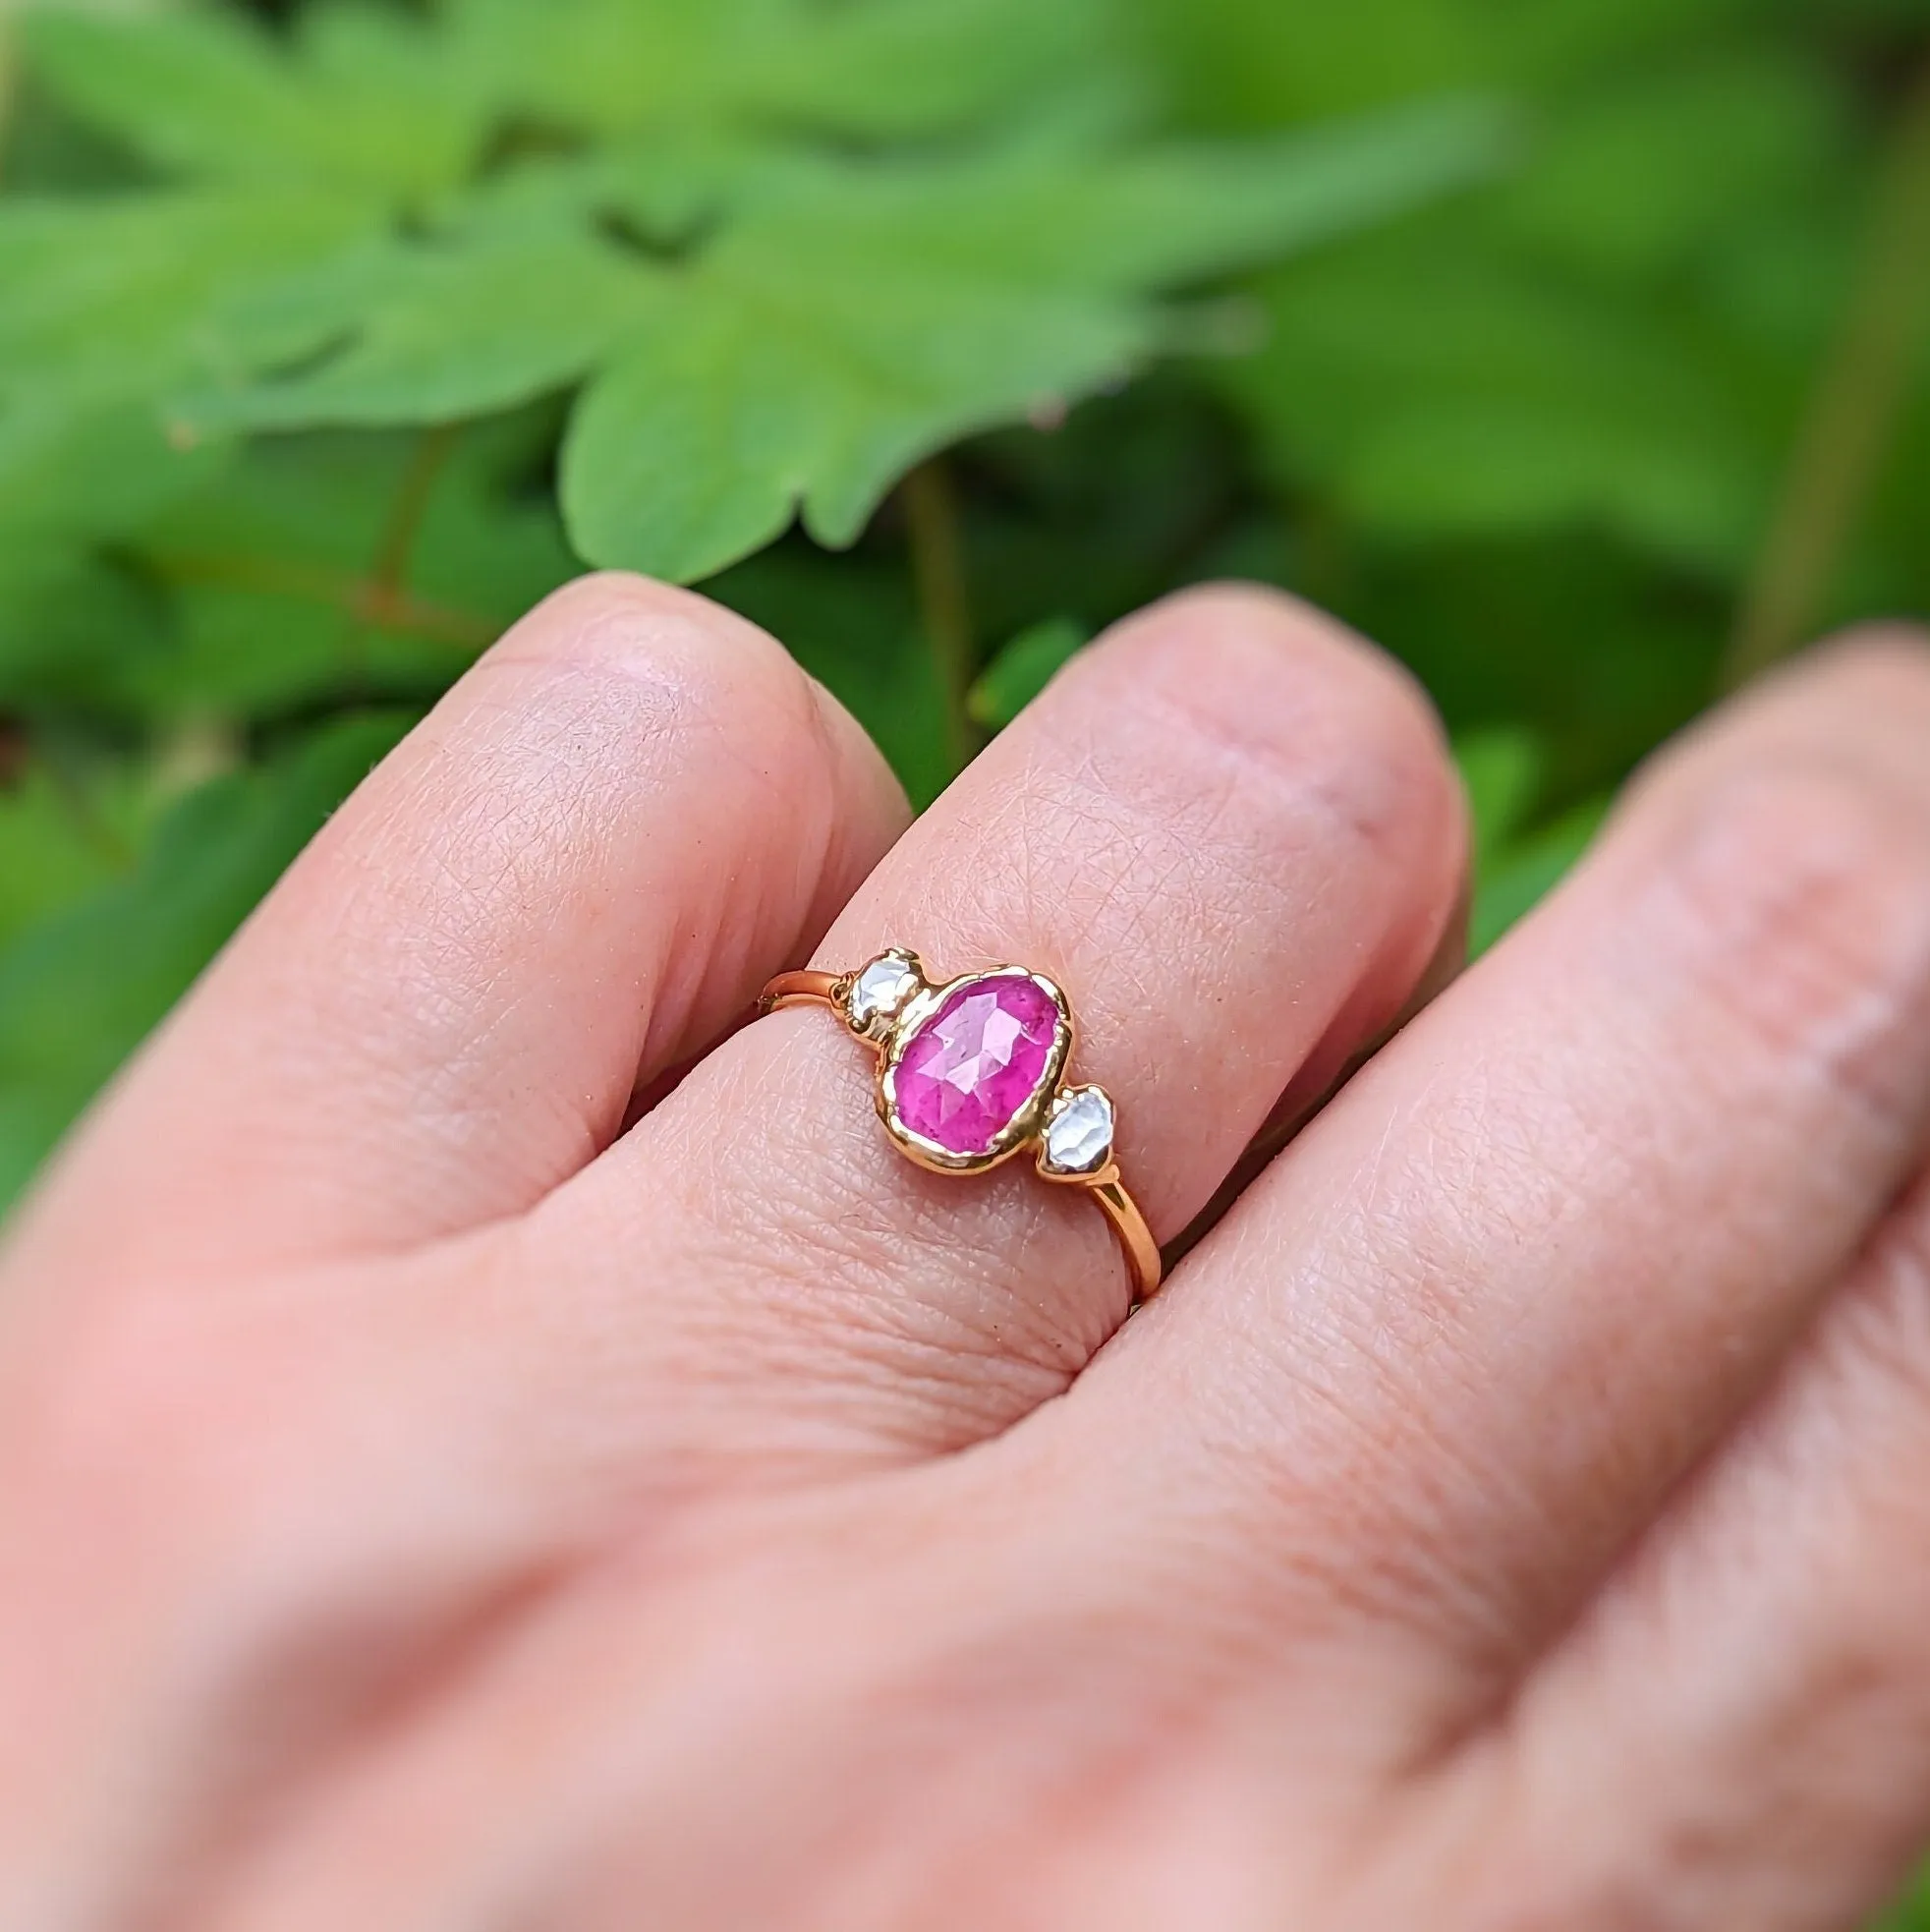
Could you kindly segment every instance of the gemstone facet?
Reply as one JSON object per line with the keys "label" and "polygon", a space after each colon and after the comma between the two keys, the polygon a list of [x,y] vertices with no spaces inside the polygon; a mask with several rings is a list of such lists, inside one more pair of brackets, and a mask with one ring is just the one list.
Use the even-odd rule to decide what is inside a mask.
{"label": "gemstone facet", "polygon": [[1069,1175],[1096,1173],[1111,1159],[1114,1131],[1114,1110],[1109,1097],[1098,1087],[1068,1089],[1056,1103],[1044,1130],[1042,1165],[1048,1172]]}
{"label": "gemstone facet", "polygon": [[881,1018],[894,1017],[923,984],[915,963],[909,955],[889,951],[867,965],[852,982],[846,1004],[851,1025],[862,1033]]}
{"label": "gemstone facet", "polygon": [[1049,987],[1024,974],[993,974],[967,981],[951,990],[931,1016],[921,1022],[896,1054],[890,1076],[897,1118],[908,1131],[952,1156],[989,1156],[1016,1118],[1038,1098],[1062,1062],[1062,1009]]}

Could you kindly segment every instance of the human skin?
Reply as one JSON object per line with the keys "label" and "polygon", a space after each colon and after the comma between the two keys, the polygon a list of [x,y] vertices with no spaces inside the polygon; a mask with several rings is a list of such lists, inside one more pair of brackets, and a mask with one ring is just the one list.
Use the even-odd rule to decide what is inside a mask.
{"label": "human skin", "polygon": [[1834,1931],[1882,1898],[1930,1828],[1930,658],[1902,632],[1827,647],[1663,753],[1571,881],[1407,1025],[1264,1167],[1139,1315],[1102,1217],[1016,1164],[974,1181],[921,1173],[880,1132],[865,1051],[823,1010],[738,1025],[767,974],[914,944],[938,973],[1017,960],[1064,985],[1083,1025],[1075,1070],[1119,1100],[1122,1165],[1163,1240],[1192,1223],[1264,1125],[1320,1093],[1410,1005],[1450,944],[1466,844],[1459,792],[1425,702],[1391,662],[1308,608],[1255,590],[1199,591],[1143,613],[1076,661],[918,824],[858,728],[765,635],[689,594],[604,577],[561,592],[487,655],[348,803],[82,1130],[13,1228],[0,1273],[0,1932],[1269,1932]]}

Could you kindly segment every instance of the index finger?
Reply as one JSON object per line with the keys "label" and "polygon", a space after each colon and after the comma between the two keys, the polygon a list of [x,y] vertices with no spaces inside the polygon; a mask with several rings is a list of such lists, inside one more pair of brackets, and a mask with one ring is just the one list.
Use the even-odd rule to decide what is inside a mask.
{"label": "index finger", "polygon": [[852,719],[766,633],[706,598],[631,577],[585,579],[542,603],[483,657],[342,808],[83,1131],[22,1226],[13,1262],[41,1276],[125,1277],[132,1247],[146,1275],[397,1249],[525,1209],[616,1137],[635,1087],[687,1056],[748,1005],[764,978],[805,952],[905,823],[903,794]]}

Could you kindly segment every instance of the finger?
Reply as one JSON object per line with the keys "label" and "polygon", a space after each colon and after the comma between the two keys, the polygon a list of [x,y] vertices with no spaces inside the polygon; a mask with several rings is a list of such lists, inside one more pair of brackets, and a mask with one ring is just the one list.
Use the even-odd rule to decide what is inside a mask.
{"label": "finger", "polygon": [[37,1273],[107,1276],[136,1239],[146,1273],[393,1248],[517,1212],[590,1159],[617,1133],[634,1087],[703,1045],[748,1004],[765,977],[805,952],[903,824],[902,794],[849,717],[760,630],[699,597],[633,579],[600,576],[565,589],[521,623],[474,668],[338,814],[163,1032],[63,1165],[24,1238]]}
{"label": "finger", "polygon": [[[1747,1925],[1762,1932],[1827,1932],[1861,1920],[1895,1890],[1930,1837],[1930,1176],[1881,1229],[1770,1392],[1636,1550],[1577,1631],[1527,1684],[1507,1729],[1455,1767],[1455,1797],[1484,1807],[1513,1844],[1562,1846],[1550,1864],[1575,1905],[1614,1897],[1634,1904],[1626,1922],[1660,1917],[1664,1894],[1685,1923]],[[1548,1912],[1549,1923],[1591,1924],[1587,1909]]]}
{"label": "finger", "polygon": [[[1104,1083],[1120,1106],[1119,1158],[1159,1235],[1174,1235],[1208,1199],[1287,1085],[1312,1062],[1331,1075],[1353,1046],[1396,1012],[1430,958],[1456,897],[1463,844],[1457,793],[1432,718],[1403,675],[1329,621],[1273,595],[1221,589],[1181,597],[1141,616],[1072,666],[918,824],[865,886],[820,950],[824,963],[849,968],[894,943],[914,946],[940,976],[1010,961],[1050,974],[1069,993],[1081,1031],[1074,1078]],[[652,1323],[696,1327],[716,1386],[778,1380],[784,1403],[814,1405],[849,1437],[944,1447],[997,1427],[1063,1386],[1126,1313],[1128,1280],[1094,1205],[1041,1184],[1022,1162],[973,1179],[924,1174],[891,1150],[874,1114],[869,1058],[829,1014],[786,1010],[733,1040],[544,1217],[548,1249],[589,1273],[588,1301],[613,1307],[635,1294],[632,1258],[649,1239]]]}
{"label": "finger", "polygon": [[1930,1102],[1930,674],[1917,653],[1870,647],[1822,658],[1674,755],[1638,792],[1602,851],[1564,892],[1408,1029],[1258,1184],[1049,1427],[1090,1445],[1147,1535],[1200,1563],[1204,1535],[1251,1574],[1250,1614],[1281,1626],[1280,1590],[1303,1606],[1369,1608],[1429,1663],[1438,1733],[1472,1724],[1575,1608],[1665,1495],[1761,1386],[1917,1157]]}

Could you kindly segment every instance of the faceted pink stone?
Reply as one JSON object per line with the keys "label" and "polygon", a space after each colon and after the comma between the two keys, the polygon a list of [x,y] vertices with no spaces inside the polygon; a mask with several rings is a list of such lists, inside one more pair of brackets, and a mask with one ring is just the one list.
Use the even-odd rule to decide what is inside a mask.
{"label": "faceted pink stone", "polygon": [[1047,992],[1025,977],[997,977],[972,981],[956,990],[918,1031],[900,1056],[894,1077],[898,1115],[911,1130],[950,1152],[962,1155],[985,1154],[1037,1090],[1050,1060],[1058,1021],[1057,1006]]}

